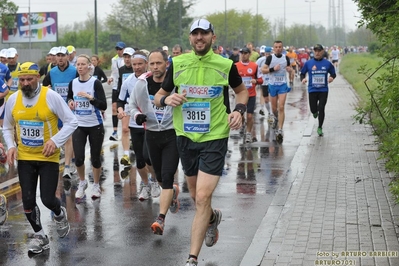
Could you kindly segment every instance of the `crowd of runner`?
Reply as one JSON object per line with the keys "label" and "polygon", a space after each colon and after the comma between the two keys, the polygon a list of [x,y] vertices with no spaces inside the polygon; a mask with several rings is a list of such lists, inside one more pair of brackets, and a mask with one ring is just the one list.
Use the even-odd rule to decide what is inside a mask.
{"label": "crowd of runner", "polygon": [[[285,103],[288,95],[298,81],[308,85],[310,111],[319,122],[317,134],[323,136],[324,109],[327,102],[328,84],[336,77],[341,57],[348,52],[345,48],[334,46],[328,48],[318,44],[313,47],[302,47],[284,46],[282,41],[274,41],[273,45],[256,47],[250,41],[243,47],[227,48],[215,45],[216,41],[213,25],[203,18],[194,22],[190,29],[190,43],[193,49],[185,52],[180,44],[173,46],[171,56],[167,45],[151,51],[126,46],[125,42],[117,42],[115,46],[116,54],[111,63],[111,74],[108,78],[101,68],[98,55],[77,55],[74,47],[70,45],[51,48],[46,57],[47,64],[40,68],[33,62],[18,63],[18,51],[14,48],[0,50],[0,122],[8,152],[5,160],[11,165],[17,162],[24,212],[34,231],[34,240],[29,249],[29,253],[40,253],[49,248],[49,240],[40,221],[40,213],[36,200],[36,188],[39,176],[42,203],[53,212],[59,238],[65,237],[70,229],[65,209],[55,195],[58,179],[61,147],[65,158],[65,166],[62,175],[63,179],[79,178],[78,188],[75,194],[77,204],[86,197],[86,190],[89,184],[85,170],[85,145],[89,139],[92,181],[90,196],[93,201],[101,198],[102,146],[105,136],[104,121],[107,111],[112,119],[113,130],[109,137],[110,141],[121,142],[124,151],[119,163],[128,168],[132,168],[131,153],[135,154],[135,165],[141,180],[138,196],[139,200],[160,197],[160,211],[153,224],[149,225],[155,235],[163,235],[167,212],[176,213],[179,209],[179,184],[174,182],[179,162],[181,162],[190,194],[197,207],[192,226],[190,251],[186,266],[198,265],[198,257],[203,241],[208,246],[213,246],[219,240],[218,226],[222,218],[222,211],[211,207],[212,194],[222,173],[230,129],[241,131],[244,146],[258,141],[253,127],[255,113],[267,118],[268,124],[275,132],[276,141],[281,144],[284,138]],[[0,194],[0,226],[7,220],[7,198]],[[107,83],[112,86],[112,105],[109,109],[102,83]],[[235,94],[235,108],[231,111],[229,100],[231,94]]]}

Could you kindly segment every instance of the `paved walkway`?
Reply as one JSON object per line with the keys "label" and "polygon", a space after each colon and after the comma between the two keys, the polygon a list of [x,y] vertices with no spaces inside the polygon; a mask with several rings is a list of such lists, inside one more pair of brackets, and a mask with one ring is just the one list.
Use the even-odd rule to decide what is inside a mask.
{"label": "paved walkway", "polygon": [[323,127],[324,137],[318,137],[316,133],[317,121],[312,116],[286,178],[286,185],[281,187],[268,210],[256,235],[241,264],[243,266],[259,265],[263,266],[276,265],[399,265],[398,219],[399,207],[394,204],[389,189],[390,175],[385,171],[383,162],[377,160],[378,156],[376,141],[370,126],[354,123],[353,115],[356,113],[354,109],[358,101],[356,94],[351,86],[340,75],[331,85],[326,111],[326,119]]}

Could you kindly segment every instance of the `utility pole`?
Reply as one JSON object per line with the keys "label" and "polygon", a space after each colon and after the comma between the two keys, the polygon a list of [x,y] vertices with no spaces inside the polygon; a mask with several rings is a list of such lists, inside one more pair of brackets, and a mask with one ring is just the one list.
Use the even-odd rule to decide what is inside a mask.
{"label": "utility pole", "polygon": [[95,34],[94,39],[95,37],[95,44],[94,51],[95,49],[95,54],[98,54],[98,34],[97,27],[98,29],[97,24],[97,0],[94,0],[94,20]]}

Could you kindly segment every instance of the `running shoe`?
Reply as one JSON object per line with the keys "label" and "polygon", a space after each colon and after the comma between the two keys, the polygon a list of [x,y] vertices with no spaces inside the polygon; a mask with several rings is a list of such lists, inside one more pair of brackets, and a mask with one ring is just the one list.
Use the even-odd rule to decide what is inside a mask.
{"label": "running shoe", "polygon": [[46,250],[49,249],[49,240],[47,236],[47,234],[44,238],[42,235],[35,235],[30,246],[29,245],[28,253],[38,254],[41,253]]}
{"label": "running shoe", "polygon": [[68,167],[64,167],[63,178],[70,179],[71,179],[72,176],[71,173],[69,165]]}
{"label": "running shoe", "polygon": [[144,185],[143,183],[139,196],[139,200],[141,201],[149,199],[151,195],[151,190],[150,185]]}
{"label": "running shoe", "polygon": [[205,242],[206,246],[211,247],[217,243],[219,235],[218,226],[220,223],[222,218],[222,214],[220,210],[216,209],[213,210],[215,217],[215,219],[213,223],[209,224],[206,234],[205,238]]}
{"label": "running shoe", "polygon": [[264,110],[262,109],[260,109],[259,112],[260,115],[264,116],[265,114]]}
{"label": "running shoe", "polygon": [[272,125],[274,120],[274,116],[273,115],[269,113],[268,118],[268,122],[271,126]]}
{"label": "running shoe", "polygon": [[159,235],[163,235],[164,227],[164,219],[162,219],[158,217],[155,221],[151,226],[151,228],[154,234]]}
{"label": "running shoe", "polygon": [[77,169],[75,164],[73,163],[72,162],[69,168],[70,174],[71,176],[77,174]]}
{"label": "running shoe", "polygon": [[131,165],[131,161],[130,160],[129,155],[125,155],[127,154],[123,155],[120,161],[121,164],[126,165],[126,166]]}
{"label": "running shoe", "polygon": [[320,137],[323,136],[323,132],[321,127],[318,127],[317,132]]}
{"label": "running shoe", "polygon": [[64,238],[69,232],[70,230],[70,226],[67,217],[67,213],[65,207],[61,206],[61,211],[63,215],[59,217],[54,216],[54,220],[56,224],[57,230],[57,232],[60,238]]}
{"label": "running shoe", "polygon": [[114,141],[118,141],[118,137],[117,132],[116,132],[112,133],[112,134],[109,138],[109,140]]}
{"label": "running shoe", "polygon": [[280,128],[278,131],[277,129],[276,136],[276,140],[278,143],[282,143],[283,141],[283,132]]}
{"label": "running shoe", "polygon": [[256,137],[253,137],[252,140],[252,142],[257,142],[258,141]]}
{"label": "running shoe", "polygon": [[278,124],[278,119],[277,118],[273,116],[273,118],[272,129],[276,129]]}
{"label": "running shoe", "polygon": [[247,144],[252,142],[252,137],[251,133],[247,132],[245,136],[245,143],[247,143]]}
{"label": "running shoe", "polygon": [[192,258],[191,258],[187,260],[185,266],[196,266],[198,265],[198,261]]}
{"label": "running shoe", "polygon": [[179,209],[180,205],[180,203],[178,199],[179,191],[179,186],[176,184],[174,184],[173,187],[173,195],[171,204],[169,208],[170,212],[173,213],[177,213]]}
{"label": "running shoe", "polygon": [[313,112],[313,117],[316,119],[318,116],[318,112],[314,113]]}
{"label": "running shoe", "polygon": [[93,184],[92,191],[92,196],[91,196],[93,200],[96,199],[100,198],[101,196],[101,189],[99,184]]}
{"label": "running shoe", "polygon": [[7,203],[7,199],[4,194],[0,194],[0,225],[3,225],[6,221],[8,217]]}
{"label": "running shoe", "polygon": [[158,182],[156,181],[152,181],[150,182],[149,182],[151,189],[151,197],[156,198],[158,198],[159,197],[161,193],[161,189]]}
{"label": "running shoe", "polygon": [[87,189],[88,185],[87,180],[84,180],[79,182],[78,189],[75,194],[75,198],[80,199],[84,198],[85,194],[85,190]]}

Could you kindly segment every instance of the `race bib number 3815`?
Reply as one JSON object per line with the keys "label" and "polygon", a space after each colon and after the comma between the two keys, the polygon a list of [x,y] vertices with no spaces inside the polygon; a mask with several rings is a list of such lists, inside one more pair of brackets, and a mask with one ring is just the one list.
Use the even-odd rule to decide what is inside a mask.
{"label": "race bib number 3815", "polygon": [[192,102],[190,103],[184,103],[182,106],[183,116],[183,120],[184,132],[191,133],[208,133],[210,129],[210,121],[211,117],[210,112],[210,102]]}

